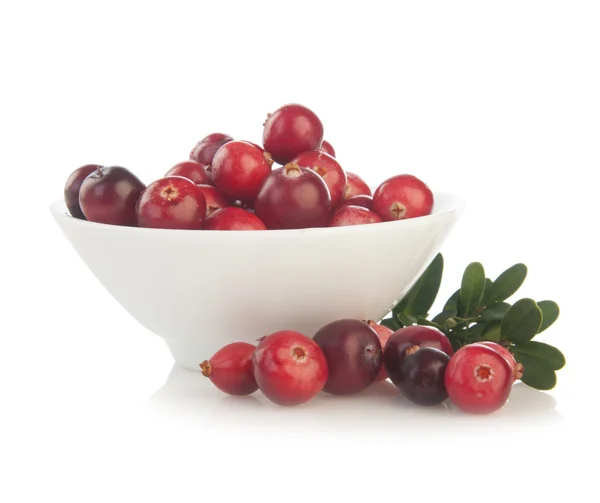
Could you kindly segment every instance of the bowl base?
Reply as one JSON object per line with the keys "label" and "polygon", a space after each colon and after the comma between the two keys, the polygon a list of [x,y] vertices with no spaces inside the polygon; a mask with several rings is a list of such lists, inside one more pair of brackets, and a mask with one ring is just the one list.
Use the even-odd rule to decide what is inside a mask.
{"label": "bowl base", "polygon": [[207,347],[199,346],[197,341],[187,344],[169,340],[164,340],[176,364],[184,368],[195,371],[200,372],[200,363],[210,358],[214,352]]}

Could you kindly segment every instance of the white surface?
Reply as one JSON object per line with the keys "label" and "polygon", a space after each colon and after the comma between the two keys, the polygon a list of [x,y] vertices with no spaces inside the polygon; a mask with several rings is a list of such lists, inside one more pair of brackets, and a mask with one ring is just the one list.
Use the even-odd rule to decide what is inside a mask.
{"label": "white surface", "polygon": [[[157,4],[106,1],[100,2],[4,2],[0,8],[0,115],[2,186],[0,221],[2,228],[0,386],[0,502],[61,501],[313,501],[432,500],[431,495],[466,501],[578,500],[581,494],[597,494],[597,290],[598,183],[600,123],[598,3],[580,1],[428,2],[340,4],[336,2],[206,2]],[[542,340],[558,345],[567,355],[567,367],[559,372],[558,387],[546,394],[519,388],[502,413],[482,418],[406,406],[378,389],[354,399],[321,399],[296,409],[278,409],[257,399],[235,400],[220,395],[200,376],[173,369],[165,344],[134,321],[90,274],[53,221],[47,206],[59,196],[70,170],[89,162],[124,164],[149,182],[186,156],[198,138],[217,130],[259,141],[265,114],[289,100],[307,104],[319,114],[342,165],[375,183],[397,172],[410,172],[426,180],[434,190],[462,194],[467,200],[467,210],[443,248],[447,269],[440,296],[451,295],[468,261],[482,261],[491,277],[520,260],[529,266],[529,276],[519,295],[557,300],[563,312]],[[373,289],[386,278],[373,278]]]}

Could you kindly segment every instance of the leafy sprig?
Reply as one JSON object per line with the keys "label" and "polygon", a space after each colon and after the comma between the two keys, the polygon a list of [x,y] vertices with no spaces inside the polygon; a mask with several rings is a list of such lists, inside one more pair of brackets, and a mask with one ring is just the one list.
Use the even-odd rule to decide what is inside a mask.
{"label": "leafy sprig", "polygon": [[430,318],[429,312],[438,294],[442,279],[444,263],[443,256],[438,254],[408,292],[391,312],[391,316],[380,322],[393,330],[416,324],[436,327],[447,335],[455,351],[467,344],[486,340],[500,343],[511,351],[517,361],[524,366],[522,381],[531,387],[542,390],[552,389],[556,384],[556,371],[565,366],[565,357],[558,349],[550,345],[533,339],[553,324],[559,316],[559,306],[552,300],[537,301],[525,297],[512,303],[505,302],[519,290],[527,275],[527,267],[523,264],[516,264],[505,271],[494,280],[486,277],[483,265],[478,262],[471,263],[465,269],[460,286],[445,303],[441,312]]}

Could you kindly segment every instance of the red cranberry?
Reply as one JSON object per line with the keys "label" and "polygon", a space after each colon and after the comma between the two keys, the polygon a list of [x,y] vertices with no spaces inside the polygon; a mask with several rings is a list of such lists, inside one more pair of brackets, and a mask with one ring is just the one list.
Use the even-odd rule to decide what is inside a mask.
{"label": "red cranberry", "polygon": [[524,369],[523,365],[517,362],[512,353],[505,347],[495,342],[489,341],[482,341],[475,344],[484,345],[493,349],[503,356],[507,360],[513,371],[513,380],[521,379],[523,375]]}
{"label": "red cranberry", "polygon": [[208,230],[266,230],[264,223],[255,215],[244,209],[233,207],[228,207],[217,210],[204,221],[203,229]]}
{"label": "red cranberry", "polygon": [[440,350],[433,348],[424,347],[405,357],[402,363],[402,380],[397,385],[405,397],[417,404],[426,406],[435,405],[443,402],[448,396],[445,386],[444,375],[450,358],[447,354]]}
{"label": "red cranberry", "polygon": [[188,161],[184,161],[177,164],[167,171],[164,177],[173,176],[181,176],[189,179],[196,184],[213,184],[206,170],[207,166],[196,161],[190,160]]}
{"label": "red cranberry", "polygon": [[135,226],[137,221],[136,212],[136,203],[145,186],[135,175],[125,168],[117,166],[100,167],[86,177],[81,185],[79,195],[79,203],[82,211],[87,220],[101,223],[128,226]]}
{"label": "red cranberry", "polygon": [[266,151],[270,153],[275,161],[283,165],[288,163],[296,156],[303,152],[317,149],[321,145],[323,138],[323,125],[314,112],[304,106],[296,104],[288,104],[269,114],[264,124],[263,137],[263,144]]}
{"label": "red cranberry", "polygon": [[335,151],[332,145],[327,141],[323,140],[320,149],[321,150],[326,153],[332,157],[335,157]]}
{"label": "red cranberry", "polygon": [[[394,334],[392,330],[384,325],[378,324],[371,320],[366,321],[372,329],[373,328],[379,337],[382,348],[384,348],[391,335]],[[387,373],[383,365],[376,379],[376,383],[377,382],[387,379],[388,377]]]}
{"label": "red cranberry", "polygon": [[363,195],[372,196],[372,192],[370,188],[362,178],[354,173],[346,172],[347,179],[347,183],[344,196],[345,200],[358,195]]}
{"label": "red cranberry", "polygon": [[325,153],[318,150],[310,151],[304,152],[294,158],[291,162],[298,165],[302,168],[307,168],[311,169],[320,175],[324,180],[330,192],[332,205],[335,208],[343,198],[346,185],[346,175],[339,163],[332,157]]}
{"label": "red cranberry", "polygon": [[229,201],[221,195],[215,187],[211,185],[197,184],[198,188],[202,190],[206,200],[206,208],[207,206],[206,215],[207,217],[217,210],[226,207],[230,206]]}
{"label": "red cranberry", "polygon": [[213,160],[212,169],[214,183],[223,195],[232,199],[247,201],[255,198],[263,182],[270,172],[272,162],[268,154],[262,152],[251,144],[241,141],[232,141],[225,144],[216,154]]}
{"label": "red cranberry", "polygon": [[247,141],[248,140],[243,140],[244,142],[249,144],[252,145],[258,149],[262,152],[264,153],[265,151],[263,147],[253,142]]}
{"label": "red cranberry", "polygon": [[329,370],[329,376],[324,388],[326,392],[337,395],[357,393],[369,387],[376,379],[381,369],[381,343],[375,331],[364,321],[352,319],[342,319],[328,324],[320,329],[312,339],[323,349]]}
{"label": "red cranberry", "polygon": [[215,353],[212,358],[201,363],[200,366],[203,375],[209,378],[214,385],[220,390],[225,393],[239,396],[248,395],[259,389],[254,376],[252,357],[255,349],[254,345],[243,342],[235,342],[225,346]]}
{"label": "red cranberry", "polygon": [[289,330],[276,332],[261,339],[253,355],[254,373],[257,382],[260,389],[267,398],[280,405],[297,405],[308,401],[323,389],[328,375],[327,363],[323,352],[315,342],[301,333]]}
{"label": "red cranberry", "polygon": [[388,221],[418,217],[430,214],[433,208],[434,198],[433,194],[427,185],[413,175],[397,175],[383,182],[376,190],[373,196],[373,209],[383,220]]}
{"label": "red cranberry", "polygon": [[313,171],[290,163],[283,167],[274,170],[264,182],[254,202],[256,215],[264,222],[268,229],[295,229],[313,227],[327,227],[331,211],[331,200],[329,191],[323,179]]}
{"label": "red cranberry", "polygon": [[341,202],[341,206],[350,205],[355,206],[359,206],[371,210],[372,206],[373,200],[371,196],[361,194],[361,195],[354,196],[347,199],[345,199]]}
{"label": "red cranberry", "polygon": [[149,185],[141,195],[137,210],[139,227],[145,227],[171,229],[183,229],[196,230],[201,228],[206,214],[206,201],[202,190],[189,179],[178,176],[170,176],[158,180]]}
{"label": "red cranberry", "polygon": [[205,137],[197,143],[190,153],[190,159],[208,166],[212,164],[214,155],[222,145],[233,140],[232,136],[220,133],[214,133]]}
{"label": "red cranberry", "polygon": [[459,408],[467,412],[478,413],[490,413],[502,407],[508,399],[513,384],[513,373],[510,365],[504,357],[490,347],[474,344],[470,344],[459,349],[451,359],[447,367],[445,375],[445,384],[450,400]]}
{"label": "red cranberry", "polygon": [[90,164],[79,167],[71,174],[67,180],[64,190],[64,195],[65,203],[70,214],[73,217],[81,219],[85,219],[79,203],[79,195],[81,184],[86,177],[93,172],[102,167],[102,166],[95,164]]}
{"label": "red cranberry", "polygon": [[359,206],[345,205],[335,212],[330,222],[330,227],[359,225],[377,223],[383,222],[382,220],[375,212]]}

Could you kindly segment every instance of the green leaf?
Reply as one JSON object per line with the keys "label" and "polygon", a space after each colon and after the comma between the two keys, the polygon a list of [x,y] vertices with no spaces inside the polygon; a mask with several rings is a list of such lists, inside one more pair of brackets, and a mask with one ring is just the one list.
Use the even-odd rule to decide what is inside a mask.
{"label": "green leaf", "polygon": [[537,334],[542,322],[542,311],[533,299],[525,298],[518,301],[508,309],[502,320],[501,327],[501,337],[515,343],[524,343],[529,341]]}
{"label": "green leaf", "polygon": [[453,316],[457,314],[458,312],[458,302],[460,298],[460,289],[457,289],[451,296],[447,301],[444,306],[443,308],[443,312],[454,312]]}
{"label": "green leaf", "polygon": [[418,326],[419,325],[426,326],[430,326],[436,328],[441,331],[443,328],[441,325],[429,320],[421,318],[420,317],[417,321]]}
{"label": "green leaf", "polygon": [[402,299],[394,309],[394,315],[402,314],[408,315],[418,318],[425,318],[434,302],[440,287],[443,271],[443,256],[439,252],[409,291]]}
{"label": "green leaf", "polygon": [[455,352],[459,350],[463,345],[463,343],[455,339],[450,339],[450,344],[451,342],[452,347]]}
{"label": "green leaf", "polygon": [[431,321],[439,325],[443,325],[446,320],[450,318],[452,318],[457,315],[456,311],[455,310],[453,311],[444,311],[435,316]]}
{"label": "green leaf", "polygon": [[393,318],[388,318],[380,321],[379,324],[383,325],[389,328],[394,331],[396,331],[403,327]]}
{"label": "green leaf", "polygon": [[523,375],[521,379],[524,383],[538,390],[548,390],[554,388],[557,380],[555,370],[544,362],[543,361],[525,354],[520,354],[518,357],[515,353],[516,360],[524,365]]}
{"label": "green leaf", "polygon": [[467,266],[463,275],[460,292],[460,301],[464,310],[464,315],[469,315],[475,312],[475,311],[482,301],[485,288],[485,273],[482,264],[478,262],[473,262]]}
{"label": "green leaf", "polygon": [[480,317],[481,321],[501,321],[503,317],[511,306],[510,304],[503,302],[499,302],[487,308],[483,311]]}
{"label": "green leaf", "polygon": [[499,342],[501,339],[501,324],[497,323],[490,326],[489,325],[483,335],[483,339],[488,341]]}
{"label": "green leaf", "polygon": [[525,354],[530,359],[536,359],[543,363],[554,370],[559,370],[564,367],[566,361],[564,356],[560,350],[548,344],[536,341],[530,341],[526,343],[517,345],[511,348],[514,355],[517,360]]}
{"label": "green leaf", "polygon": [[490,305],[496,302],[502,301],[510,297],[518,290],[525,280],[527,273],[527,268],[524,264],[520,263],[511,267],[499,275],[497,279],[492,284],[485,299],[486,305]]}
{"label": "green leaf", "polygon": [[537,303],[541,310],[543,316],[542,323],[537,333],[541,333],[554,323],[558,317],[560,312],[558,304],[556,302],[549,300],[544,300]]}
{"label": "green leaf", "polygon": [[480,341],[483,339],[483,335],[486,328],[487,327],[485,323],[476,323],[467,329],[465,333],[466,335],[466,340],[471,343]]}
{"label": "green leaf", "polygon": [[407,315],[403,313],[397,313],[396,318],[400,323],[403,326],[409,326],[413,325],[417,323],[417,319],[411,315]]}

